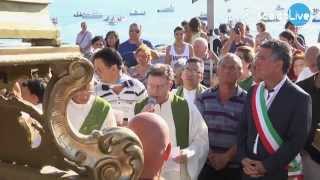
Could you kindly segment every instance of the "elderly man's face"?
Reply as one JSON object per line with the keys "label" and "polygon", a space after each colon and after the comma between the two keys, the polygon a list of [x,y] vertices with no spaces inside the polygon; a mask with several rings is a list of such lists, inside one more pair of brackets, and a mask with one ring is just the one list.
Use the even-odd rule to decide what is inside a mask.
{"label": "elderly man's face", "polygon": [[203,78],[203,73],[201,67],[202,66],[198,63],[188,63],[182,73],[182,76],[183,84],[191,87],[195,87],[199,85]]}
{"label": "elderly man's face", "polygon": [[165,76],[157,76],[149,75],[147,81],[147,87],[148,95],[155,98],[158,102],[159,102],[166,98],[168,95],[172,86],[172,81],[167,79]]}
{"label": "elderly man's face", "polygon": [[200,58],[204,58],[206,56],[208,49],[208,48],[203,42],[197,41],[196,41],[193,46],[194,48],[194,53],[196,57]]}
{"label": "elderly man's face", "polygon": [[219,81],[220,84],[235,84],[240,77],[241,75],[241,68],[240,66],[234,59],[230,58],[226,58],[218,65],[217,74]]}
{"label": "elderly man's face", "polygon": [[140,38],[141,34],[141,28],[139,26],[135,25],[131,25],[129,29],[129,38],[134,40],[138,40]]}

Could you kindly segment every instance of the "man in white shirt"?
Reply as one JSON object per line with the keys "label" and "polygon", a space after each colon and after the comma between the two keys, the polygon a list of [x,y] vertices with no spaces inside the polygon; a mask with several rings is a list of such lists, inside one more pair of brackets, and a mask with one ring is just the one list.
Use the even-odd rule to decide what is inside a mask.
{"label": "man in white shirt", "polygon": [[76,45],[79,45],[81,53],[83,53],[84,54],[89,52],[90,50],[92,37],[92,33],[91,32],[87,30],[87,26],[86,22],[81,22],[81,30],[77,35],[76,41]]}
{"label": "man in white shirt", "polygon": [[320,44],[316,44],[308,48],[306,52],[305,57],[306,66],[303,70],[299,75],[296,81],[297,82],[299,82],[308,78],[315,74],[317,72],[318,72],[316,60],[317,58],[320,54]]}
{"label": "man in white shirt", "polygon": [[133,113],[135,103],[141,100],[147,96],[147,93],[145,87],[142,82],[127,75],[122,72],[123,64],[122,58],[120,54],[116,50],[112,48],[105,48],[95,53],[92,59],[94,64],[95,71],[100,79],[95,88],[96,95],[97,95],[107,100],[112,106],[112,108],[122,113],[123,118],[131,119],[134,115],[134,111]]}
{"label": "man in white shirt", "polygon": [[162,176],[167,180],[196,180],[207,158],[209,148],[208,141],[208,128],[203,118],[198,110],[193,103],[189,103],[184,99],[169,92],[173,84],[173,71],[169,65],[161,64],[157,64],[152,67],[147,75],[147,88],[149,97],[136,104],[135,109],[135,113],[137,114],[141,112],[152,112],[161,116],[167,123],[169,127],[170,140],[173,148],[171,155],[162,172]]}
{"label": "man in white shirt", "polygon": [[181,77],[183,82],[183,86],[179,87],[175,90],[175,94],[186,99],[189,103],[194,103],[195,99],[198,94],[200,94],[206,90],[207,88],[201,84],[202,79],[203,81],[204,62],[197,58],[190,58],[187,62],[182,72],[182,76]]}
{"label": "man in white shirt", "polygon": [[71,128],[75,133],[80,133],[86,135],[90,134],[94,130],[101,130],[105,128],[116,127],[116,123],[114,115],[110,104],[105,100],[97,96],[92,95],[94,87],[93,80],[91,83],[79,90],[75,92],[67,106],[67,111],[68,121]]}

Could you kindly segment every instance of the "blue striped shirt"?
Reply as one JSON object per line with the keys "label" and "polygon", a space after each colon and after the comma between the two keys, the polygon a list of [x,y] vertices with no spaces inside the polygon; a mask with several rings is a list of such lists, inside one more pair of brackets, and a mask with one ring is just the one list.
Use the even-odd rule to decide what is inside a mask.
{"label": "blue striped shirt", "polygon": [[195,102],[199,110],[207,124],[209,132],[209,142],[210,148],[213,152],[222,153],[227,151],[231,147],[237,143],[238,126],[246,97],[246,92],[238,86],[235,94],[226,102],[222,104],[219,99],[219,95],[218,88],[212,88],[207,90],[203,93],[198,96]]}

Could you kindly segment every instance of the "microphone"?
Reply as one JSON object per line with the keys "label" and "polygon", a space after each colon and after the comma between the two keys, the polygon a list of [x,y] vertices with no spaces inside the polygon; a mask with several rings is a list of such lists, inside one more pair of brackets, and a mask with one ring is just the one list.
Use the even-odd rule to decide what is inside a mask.
{"label": "microphone", "polygon": [[155,106],[157,103],[157,101],[155,97],[150,96],[148,99],[147,104],[148,105]]}
{"label": "microphone", "polygon": [[148,112],[154,112],[156,104],[157,104],[157,101],[155,97],[150,96],[147,101],[147,104],[145,106],[143,111]]}

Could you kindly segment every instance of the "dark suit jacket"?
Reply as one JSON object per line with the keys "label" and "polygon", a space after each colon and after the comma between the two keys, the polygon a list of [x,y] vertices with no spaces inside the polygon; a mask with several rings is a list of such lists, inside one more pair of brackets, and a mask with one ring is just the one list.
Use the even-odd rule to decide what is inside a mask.
{"label": "dark suit jacket", "polygon": [[291,82],[290,80],[286,80],[285,82],[274,99],[268,111],[270,119],[274,127],[284,142],[275,154],[270,155],[263,146],[259,139],[257,150],[257,154],[253,154],[253,149],[257,132],[252,116],[251,109],[252,88],[248,94],[248,98],[244,108],[239,128],[238,152],[237,157],[241,161],[242,159],[247,157],[256,160],[262,161],[263,164],[267,171],[266,177],[260,179],[275,179],[275,176],[279,177],[280,174],[286,175],[287,173],[285,169],[286,165],[288,165],[303,148],[307,139],[311,123],[312,108],[311,101],[311,97],[299,87]]}

